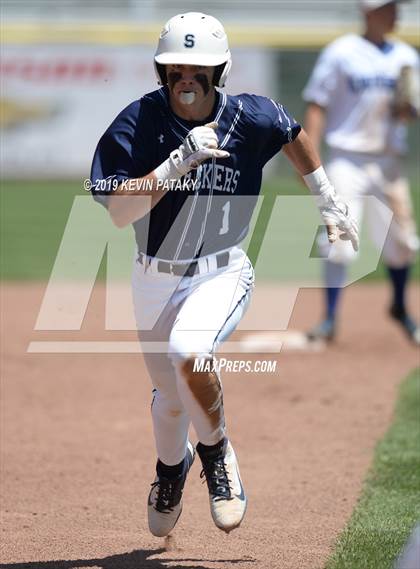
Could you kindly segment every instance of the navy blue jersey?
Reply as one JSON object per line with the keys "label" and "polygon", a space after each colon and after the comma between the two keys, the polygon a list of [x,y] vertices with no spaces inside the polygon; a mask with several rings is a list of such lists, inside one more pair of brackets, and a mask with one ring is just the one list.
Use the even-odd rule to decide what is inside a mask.
{"label": "navy blue jersey", "polygon": [[92,190],[95,199],[106,205],[109,194],[116,185],[126,180],[145,176],[167,159],[171,151],[179,147],[186,135],[193,128],[215,120],[219,125],[216,131],[220,148],[230,152],[230,158],[208,160],[183,178],[187,182],[168,192],[147,215],[133,223],[139,251],[165,259],[182,260],[215,253],[240,243],[245,237],[261,185],[263,167],[284,145],[294,140],[302,129],[281,105],[268,98],[249,94],[233,96],[217,91],[215,106],[210,116],[199,122],[183,120],[170,109],[168,87],[163,87],[132,103],[119,114],[101,138],[94,156],[91,174]]}

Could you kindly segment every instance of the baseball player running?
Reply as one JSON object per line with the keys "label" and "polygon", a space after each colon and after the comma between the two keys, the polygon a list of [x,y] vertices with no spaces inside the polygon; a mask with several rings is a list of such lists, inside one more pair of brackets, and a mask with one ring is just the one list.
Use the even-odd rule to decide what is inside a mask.
{"label": "baseball player running", "polygon": [[216,349],[233,331],[246,310],[254,282],[253,267],[239,244],[245,237],[260,188],[263,165],[282,148],[315,196],[332,242],[337,238],[338,230],[358,248],[357,230],[345,204],[339,201],[305,132],[280,104],[265,97],[247,94],[231,96],[218,89],[224,85],[231,67],[231,56],[225,31],[218,20],[202,13],[186,13],[171,18],[161,32],[155,58],[155,69],[161,88],[132,103],[119,114],[98,142],[91,173],[94,198],[106,207],[114,223],[120,228],[133,223],[137,245],[135,255],[132,286],[135,312],[140,341],[164,342],[164,353],[143,353],[153,384],[152,415],[158,460],[148,502],[149,528],[153,535],[164,537],[173,529],[181,513],[183,487],[196,452],[188,437],[190,421],[199,439],[196,449],[202,462],[202,475],[207,483],[212,517],[217,527],[227,532],[239,526],[244,516],[247,503],[234,450],[226,431],[221,383],[215,360]]}
{"label": "baseball player running", "polygon": [[[419,244],[413,219],[408,182],[401,172],[401,157],[405,152],[406,122],[417,117],[420,109],[418,80],[419,62],[418,53],[404,42],[386,39],[386,35],[395,28],[398,2],[386,0],[359,0],[365,26],[363,35],[347,35],[334,41],[321,53],[303,94],[308,104],[305,120],[305,129],[317,150],[323,134],[328,148],[326,167],[329,177],[341,198],[348,203],[358,224],[363,214],[362,196],[374,195],[393,211],[393,220],[382,252],[394,293],[389,313],[414,343],[420,344],[420,328],[407,312],[406,291],[410,268]],[[339,242],[328,255],[328,243],[322,235],[318,244],[327,260],[325,264],[326,301],[325,319],[307,335],[312,339],[323,338],[331,341],[336,333],[337,312],[342,289],[345,282],[347,265],[355,258],[355,253],[345,242]],[[372,241],[380,248],[386,234],[388,220],[383,218],[383,210],[370,202],[366,212]]]}

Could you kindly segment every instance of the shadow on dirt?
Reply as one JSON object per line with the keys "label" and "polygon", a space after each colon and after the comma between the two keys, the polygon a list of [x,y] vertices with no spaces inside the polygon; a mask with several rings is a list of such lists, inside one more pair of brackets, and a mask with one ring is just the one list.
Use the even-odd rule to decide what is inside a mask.
{"label": "shadow on dirt", "polygon": [[[104,569],[162,569],[170,567],[170,569],[210,569],[214,563],[229,563],[233,565],[253,563],[257,560],[251,558],[233,559],[194,559],[190,558],[182,559],[161,559],[150,558],[163,553],[167,551],[163,548],[150,550],[135,550],[131,552],[109,556],[104,558],[87,559],[67,560],[38,561],[32,562],[0,564],[0,569],[83,569],[87,568]],[[207,562],[211,564],[206,566],[200,564]],[[199,564],[190,565],[195,562]],[[183,563],[189,563],[185,566]]]}

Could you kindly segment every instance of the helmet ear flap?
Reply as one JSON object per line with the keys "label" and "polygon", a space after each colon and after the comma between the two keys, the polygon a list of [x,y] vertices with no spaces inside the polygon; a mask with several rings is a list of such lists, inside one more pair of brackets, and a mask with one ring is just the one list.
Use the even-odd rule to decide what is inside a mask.
{"label": "helmet ear flap", "polygon": [[213,79],[213,85],[220,87],[224,87],[227,77],[231,68],[232,62],[230,56],[227,61],[215,67]]}
{"label": "helmet ear flap", "polygon": [[166,85],[167,81],[167,75],[165,65],[161,64],[160,64],[155,61],[154,63],[155,67],[156,77],[157,75],[158,83],[161,85]]}
{"label": "helmet ear flap", "polygon": [[213,85],[218,86],[220,86],[219,83],[225,67],[226,66],[226,62],[215,67],[214,71],[213,80]]}

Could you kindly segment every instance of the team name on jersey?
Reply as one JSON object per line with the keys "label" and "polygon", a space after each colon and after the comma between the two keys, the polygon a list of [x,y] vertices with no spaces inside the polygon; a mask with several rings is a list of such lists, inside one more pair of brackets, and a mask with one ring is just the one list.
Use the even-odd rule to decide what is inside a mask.
{"label": "team name on jersey", "polygon": [[236,191],[240,172],[239,170],[228,167],[221,164],[205,163],[200,166],[197,170],[197,189],[211,189],[222,192],[233,193]]}
{"label": "team name on jersey", "polygon": [[394,89],[396,84],[396,80],[388,76],[380,75],[375,76],[352,76],[348,78],[348,83],[351,90],[356,93],[360,92],[367,89],[374,88],[383,88]]}

